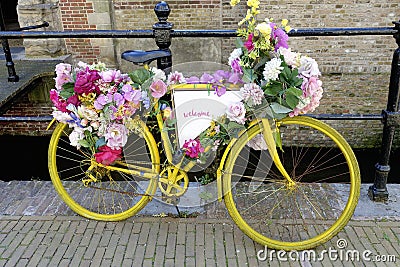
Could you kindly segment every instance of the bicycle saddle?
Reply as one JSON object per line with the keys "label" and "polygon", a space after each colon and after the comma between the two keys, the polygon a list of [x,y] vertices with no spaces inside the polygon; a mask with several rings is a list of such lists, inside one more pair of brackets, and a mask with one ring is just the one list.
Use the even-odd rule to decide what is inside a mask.
{"label": "bicycle saddle", "polygon": [[148,51],[136,50],[130,50],[123,52],[121,55],[122,59],[126,60],[135,64],[149,64],[154,60],[166,57],[170,57],[171,56],[171,52],[166,50],[152,50]]}

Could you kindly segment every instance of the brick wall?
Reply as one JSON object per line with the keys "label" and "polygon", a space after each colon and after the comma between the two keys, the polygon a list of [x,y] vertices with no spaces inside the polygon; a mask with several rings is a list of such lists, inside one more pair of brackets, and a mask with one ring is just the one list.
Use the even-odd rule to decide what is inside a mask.
{"label": "brick wall", "polygon": [[[70,30],[74,31],[79,30],[95,30],[98,28],[93,24],[89,24],[88,19],[88,15],[94,12],[93,8],[93,4],[89,1],[83,0],[60,0],[59,5],[60,13],[62,24],[62,30]],[[93,44],[92,40],[87,38],[83,39],[71,38],[66,38],[65,41],[67,51],[73,54],[73,57],[80,60],[92,62],[97,60],[100,54],[99,48]]]}
{"label": "brick wall", "polygon": [[[324,75],[322,79],[325,93],[317,113],[380,114],[386,105],[391,59],[394,49],[397,47],[392,36],[353,36],[349,37],[301,37],[291,38],[290,43],[293,49],[316,58]],[[323,0],[315,1],[263,0],[260,17],[274,18],[278,20],[288,18],[291,26],[295,28],[322,27],[392,27],[392,21],[400,20],[400,2],[396,0],[388,0],[384,2],[376,0]],[[62,26],[61,30],[112,29],[124,30],[129,29],[151,29],[157,19],[153,10],[158,0],[139,1],[105,0],[59,0],[59,9]],[[171,9],[169,21],[174,23],[174,29],[235,29],[237,24],[246,13],[246,0],[242,0],[238,6],[233,8],[229,5],[229,0],[176,0],[167,1]],[[74,61],[82,60],[89,62],[100,60],[128,72],[133,67],[129,64],[121,61],[119,56],[122,51],[133,49],[157,49],[153,39],[131,39],[127,38],[113,39],[69,38],[65,40],[68,52],[73,54]],[[173,61],[174,65],[184,62],[200,60],[209,60],[225,62],[234,46],[234,38],[199,38],[195,39],[177,38],[172,40]],[[338,129],[355,146],[379,146],[382,130],[382,126],[379,121],[329,121],[328,123]],[[21,98],[21,106],[16,105],[8,114],[12,114],[29,102]],[[25,128],[27,134],[40,134],[36,129],[28,124],[29,128]],[[40,114],[34,107],[28,107],[29,115]],[[48,109],[47,104],[35,103],[34,104]],[[18,130],[18,128],[4,128],[2,129]],[[21,127],[21,133],[25,132]]]}

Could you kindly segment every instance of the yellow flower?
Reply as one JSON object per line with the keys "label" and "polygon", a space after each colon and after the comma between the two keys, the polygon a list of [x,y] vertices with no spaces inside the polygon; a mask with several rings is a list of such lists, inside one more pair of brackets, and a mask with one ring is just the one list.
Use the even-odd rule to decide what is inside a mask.
{"label": "yellow flower", "polygon": [[281,24],[283,27],[286,27],[288,23],[288,20],[286,19],[282,19]]}
{"label": "yellow flower", "polygon": [[82,95],[78,95],[78,99],[82,102],[89,103],[93,103],[96,97],[96,94],[94,93],[88,93],[90,94],[83,93]]}
{"label": "yellow flower", "polygon": [[267,36],[269,36],[270,35],[272,30],[270,26],[270,25],[265,22],[258,24],[255,29],[259,31],[262,35]]}
{"label": "yellow flower", "polygon": [[166,118],[166,119],[171,117],[172,113],[172,109],[169,107],[165,107],[167,108],[163,109],[163,117]]}
{"label": "yellow flower", "polygon": [[287,33],[292,29],[291,27],[287,25],[288,26],[284,26],[286,27],[284,28]]}
{"label": "yellow flower", "polygon": [[251,21],[250,20],[253,16],[253,15],[250,10],[247,10],[247,13],[244,19],[243,19],[237,24],[240,26],[247,21]]}
{"label": "yellow flower", "polygon": [[241,0],[231,0],[230,3],[230,4],[232,7],[237,5],[240,1]]}
{"label": "yellow flower", "polygon": [[248,6],[254,8],[258,9],[259,7],[260,1],[258,0],[248,0],[247,3]]}
{"label": "yellow flower", "polygon": [[257,8],[253,7],[251,9],[252,16],[253,14],[254,16],[260,13],[259,9],[258,11]]}

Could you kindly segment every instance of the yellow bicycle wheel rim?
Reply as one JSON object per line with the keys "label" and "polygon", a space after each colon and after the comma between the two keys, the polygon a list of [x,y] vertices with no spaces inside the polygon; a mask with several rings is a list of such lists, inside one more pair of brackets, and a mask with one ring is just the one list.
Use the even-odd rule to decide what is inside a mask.
{"label": "yellow bicycle wheel rim", "polygon": [[[300,117],[288,118],[284,119],[277,124],[300,127],[311,127],[314,132],[319,132],[331,139],[337,146],[343,156],[348,167],[350,188],[347,193],[348,197],[347,202],[339,217],[335,218],[333,223],[319,233],[317,229],[316,234],[312,237],[296,241],[279,240],[269,237],[268,234],[263,234],[253,226],[249,224],[249,220],[246,216],[246,212],[240,211],[240,203],[234,199],[234,190],[238,191],[235,187],[233,180],[234,175],[233,171],[235,164],[238,164],[238,159],[242,150],[246,147],[246,144],[261,132],[260,128],[256,125],[248,130],[246,134],[242,135],[233,146],[228,157],[224,170],[223,182],[224,200],[229,213],[233,220],[244,233],[257,242],[270,248],[288,250],[300,250],[312,248],[326,242],[338,233],[347,223],[353,214],[357,204],[360,191],[360,172],[356,158],[351,148],[342,136],[335,130],[323,122],[307,117],[298,116]],[[247,201],[253,196],[247,193],[245,200],[241,199],[242,202]],[[290,195],[292,191],[288,190],[286,196]],[[274,228],[273,221],[270,226],[270,229]],[[278,190],[282,190],[286,187],[282,186]],[[255,190],[252,194],[259,194]],[[279,204],[283,206],[283,199]],[[297,210],[294,208],[292,212]],[[275,230],[267,230],[271,232]],[[287,212],[290,212],[290,207]],[[299,212],[302,209],[298,208]],[[269,211],[264,212],[269,214]],[[258,204],[257,202],[254,207]]]}
{"label": "yellow bicycle wheel rim", "polygon": [[[61,171],[58,165],[58,150],[60,150],[59,145],[62,136],[65,135],[65,130],[68,130],[68,125],[59,123],[53,133],[51,138],[48,153],[48,166],[51,179],[55,189],[61,198],[73,211],[82,216],[91,219],[106,221],[120,221],[132,216],[142,209],[151,199],[151,197],[155,192],[157,187],[157,183],[156,179],[149,179],[149,183],[142,196],[134,204],[134,198],[130,204],[132,205],[119,212],[104,214],[102,212],[91,210],[80,203],[77,200],[72,194],[64,185],[65,181],[61,180]],[[150,158],[149,163],[152,166],[153,172],[159,172],[160,165],[159,162],[159,155],[156,143],[152,135],[147,128],[141,128],[141,133],[143,136],[144,141],[147,146],[146,150]],[[72,151],[71,154],[76,153],[72,150],[78,151],[75,147],[70,146]],[[81,181],[75,181],[82,189]],[[83,161],[76,164],[84,165]]]}

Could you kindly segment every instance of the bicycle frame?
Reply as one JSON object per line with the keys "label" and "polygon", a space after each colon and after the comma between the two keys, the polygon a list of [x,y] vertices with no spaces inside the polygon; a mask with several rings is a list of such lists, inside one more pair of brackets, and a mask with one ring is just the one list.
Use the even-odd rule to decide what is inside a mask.
{"label": "bicycle frame", "polygon": [[[287,185],[289,188],[295,185],[295,183],[291,178],[283,166],[277,152],[276,144],[274,139],[270,121],[266,118],[253,120],[247,129],[242,130],[237,138],[232,138],[224,152],[219,166],[217,170],[217,184],[218,200],[221,201],[224,194],[227,194],[223,190],[222,182],[225,163],[239,136],[246,133],[246,131],[252,127],[261,127],[263,133],[264,139],[271,157],[278,169],[287,181]],[[92,159],[91,164],[86,173],[88,178],[81,181],[86,185],[92,182],[97,182],[96,173],[97,168],[109,171],[116,171],[130,175],[139,176],[148,179],[157,179],[161,176],[159,170],[153,171],[154,169],[137,166],[133,164],[129,164],[123,161],[116,161],[114,165],[106,165],[99,163]],[[159,128],[161,140],[164,147],[164,152],[170,166],[173,166],[174,171],[166,178],[174,184],[179,171],[189,172],[197,163],[193,160],[188,162],[186,165],[182,166],[185,157],[184,153],[178,163],[173,164],[173,148],[167,131],[164,126],[164,121],[161,112],[156,112],[156,119],[158,128]],[[145,122],[139,118],[135,118],[136,122],[144,129],[145,129],[144,134],[151,134]],[[199,89],[210,89],[210,84],[199,84],[195,86]],[[158,100],[153,105],[153,110],[157,111],[160,109]],[[186,85],[178,85],[169,89],[173,92],[175,88],[184,89]],[[211,146],[205,147],[205,152],[210,150]],[[54,121],[49,124],[50,127]],[[276,120],[275,123],[280,124]]]}

